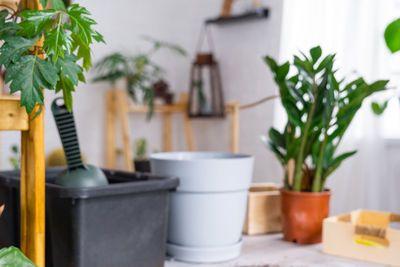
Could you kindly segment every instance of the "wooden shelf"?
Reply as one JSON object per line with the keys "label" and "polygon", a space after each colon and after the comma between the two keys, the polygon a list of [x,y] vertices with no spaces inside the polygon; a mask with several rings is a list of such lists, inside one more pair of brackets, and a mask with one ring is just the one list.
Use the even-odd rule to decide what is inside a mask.
{"label": "wooden shelf", "polygon": [[230,16],[231,17],[222,17],[212,18],[205,21],[206,24],[226,24],[243,22],[257,20],[264,19],[268,18],[269,14],[269,9],[265,8],[261,10],[263,11],[261,12],[248,12],[243,14]]}

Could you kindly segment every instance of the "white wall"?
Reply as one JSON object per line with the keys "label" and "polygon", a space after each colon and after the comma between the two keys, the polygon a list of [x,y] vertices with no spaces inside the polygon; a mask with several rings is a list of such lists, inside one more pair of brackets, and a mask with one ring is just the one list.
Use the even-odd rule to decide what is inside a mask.
{"label": "white wall", "polygon": [[[214,0],[118,0],[110,1],[82,0],[78,2],[90,9],[98,24],[97,30],[104,35],[107,45],[94,45],[94,61],[113,51],[135,52],[144,50],[148,47],[146,42],[140,39],[140,35],[147,35],[162,40],[177,43],[189,52],[189,58],[181,58],[167,52],[161,52],[154,59],[168,71],[166,78],[174,92],[186,91],[189,84],[189,72],[191,61],[194,57],[197,40],[203,21],[218,14],[222,1]],[[279,53],[282,7],[282,0],[265,0],[264,4],[270,8],[270,16],[267,20],[220,26],[211,26],[216,48],[216,54],[221,69],[226,100],[237,99],[243,104],[251,102],[274,93],[275,88],[269,71],[261,58],[267,54],[278,57]],[[89,81],[94,73],[89,73],[88,83],[80,86],[74,96],[74,110],[82,149],[91,163],[103,165],[104,132],[104,93],[109,87],[108,83],[94,84]],[[280,168],[272,154],[259,141],[259,135],[266,133],[273,120],[273,102],[252,109],[241,111],[240,140],[240,152],[256,155],[255,180],[281,181]],[[213,150],[228,151],[228,120],[194,121],[195,139],[197,150]],[[149,124],[141,114],[131,119],[131,130],[135,138],[145,135],[156,148],[161,148],[161,120],[155,116]],[[48,106],[46,111],[46,152],[61,146]],[[3,157],[2,167],[8,167],[6,160],[10,144],[20,142],[17,133],[5,133],[3,139],[2,153]],[[177,117],[174,123],[174,144],[176,149],[185,149],[184,135]],[[240,10],[247,2],[242,0],[235,7],[235,11]],[[53,97],[52,92],[46,95],[48,105]]]}

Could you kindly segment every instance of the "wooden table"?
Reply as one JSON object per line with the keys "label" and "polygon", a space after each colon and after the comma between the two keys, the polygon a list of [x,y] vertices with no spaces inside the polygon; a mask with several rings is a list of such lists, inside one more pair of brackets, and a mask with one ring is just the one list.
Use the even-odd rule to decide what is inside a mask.
{"label": "wooden table", "polygon": [[242,250],[242,255],[237,259],[229,262],[217,264],[191,264],[183,263],[171,260],[166,261],[165,267],[191,267],[195,266],[202,267],[276,267],[316,266],[327,267],[331,266],[346,267],[362,266],[369,267],[384,266],[376,264],[327,255],[321,252],[321,245],[302,245],[302,246],[283,241],[281,234],[272,234],[274,235],[256,236],[251,237],[249,236],[244,236],[244,244]]}

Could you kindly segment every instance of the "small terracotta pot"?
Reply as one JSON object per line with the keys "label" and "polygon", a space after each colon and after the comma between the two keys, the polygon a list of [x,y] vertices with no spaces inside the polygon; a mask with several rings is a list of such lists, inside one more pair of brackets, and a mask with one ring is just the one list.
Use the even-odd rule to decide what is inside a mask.
{"label": "small terracotta pot", "polygon": [[331,192],[329,190],[317,193],[307,192],[301,192],[281,190],[281,202],[283,225],[284,240],[301,244],[311,244],[320,243],[322,240],[322,222],[329,214],[329,204]]}

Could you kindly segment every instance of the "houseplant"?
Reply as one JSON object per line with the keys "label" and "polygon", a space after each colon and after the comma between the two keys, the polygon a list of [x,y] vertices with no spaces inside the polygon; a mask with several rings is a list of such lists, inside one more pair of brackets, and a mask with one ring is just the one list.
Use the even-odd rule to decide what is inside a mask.
{"label": "houseplant", "polygon": [[135,140],[135,155],[134,159],[135,171],[142,172],[149,172],[151,171],[150,166],[150,161],[148,157],[147,146],[148,148],[147,141],[145,138],[140,138]]}
{"label": "houseplant", "polygon": [[[68,110],[72,110],[72,93],[79,82],[85,82],[83,72],[91,67],[91,45],[94,41],[99,42],[104,42],[102,36],[92,28],[97,23],[89,17],[90,15],[87,9],[77,4],[73,4],[66,7],[62,0],[51,0],[52,9],[15,11],[10,15],[7,10],[0,11],[0,39],[3,43],[0,48],[0,65],[6,69],[5,82],[10,84],[10,93],[21,92],[21,105],[26,108],[27,113],[31,114],[37,103],[42,107],[44,99],[42,89],[54,90],[57,94],[61,90]],[[48,0],[39,0],[43,7],[47,5]],[[21,18],[20,22],[16,22],[17,17]]]}
{"label": "houseplant", "polygon": [[[152,39],[153,38],[145,37],[143,39],[151,43],[151,48],[145,52],[139,53],[135,55],[126,55],[120,52],[115,52],[106,56],[96,63],[94,70],[98,75],[92,80],[95,82],[100,82],[104,81],[109,82],[115,89],[115,84],[122,79],[124,80],[129,95],[135,102],[139,101],[149,105],[151,109],[149,115],[151,115],[153,104],[154,106],[154,96],[155,94],[153,86],[156,82],[162,78],[163,69],[151,59],[153,56],[162,49],[166,49],[182,56],[186,56],[186,51],[177,45]],[[138,97],[140,93],[142,94],[139,100]]]}
{"label": "houseplant", "polygon": [[309,55],[294,56],[293,62],[287,62],[281,65],[277,64],[271,57],[267,56],[265,60],[272,72],[279,88],[282,104],[287,114],[288,119],[283,131],[271,128],[269,132],[269,138],[262,138],[266,144],[274,153],[284,169],[284,186],[281,191],[282,201],[284,239],[288,241],[295,241],[299,243],[316,243],[321,241],[321,234],[322,220],[329,215],[329,203],[330,191],[325,188],[326,178],[335,171],[345,159],[355,154],[356,150],[337,155],[337,150],[345,133],[354,117],[366,98],[376,92],[385,90],[388,81],[383,79],[369,84],[362,78],[358,78],[348,83],[336,78],[336,69],[334,68],[335,54],[330,54],[323,58],[321,47],[315,47],[309,50]]}
{"label": "houseplant", "polygon": [[219,262],[229,260],[240,256],[242,241],[241,234],[246,214],[247,194],[251,183],[253,170],[253,157],[249,155],[211,152],[165,152],[150,155],[152,174],[161,175],[176,176],[180,178],[180,185],[170,196],[171,205],[169,216],[167,253],[175,259],[188,262],[201,263]]}

